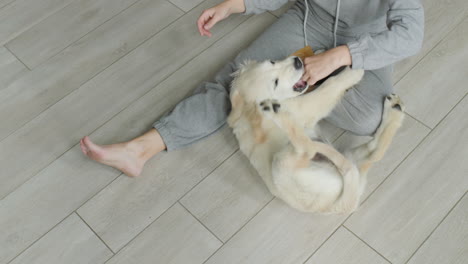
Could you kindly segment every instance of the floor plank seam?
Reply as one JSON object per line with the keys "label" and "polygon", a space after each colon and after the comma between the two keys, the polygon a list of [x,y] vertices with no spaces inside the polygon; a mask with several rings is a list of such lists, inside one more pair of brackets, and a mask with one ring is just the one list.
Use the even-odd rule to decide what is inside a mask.
{"label": "floor plank seam", "polygon": [[21,255],[31,247],[37,242],[43,238],[45,236],[52,230],[62,223],[64,221],[74,213],[74,211],[73,211],[65,217],[56,224],[46,232],[38,238],[29,244],[25,249],[21,251],[13,258],[7,262],[7,264],[11,263],[13,261]]}
{"label": "floor plank seam", "polygon": [[360,207],[361,206],[373,195],[388,178],[393,174],[395,170],[399,168],[402,163],[419,147],[432,132],[431,130],[430,132],[426,134],[416,146],[404,157],[402,161],[397,164],[387,175],[375,188],[374,190],[370,192],[366,198],[360,203]]}
{"label": "floor plank seam", "polygon": [[203,263],[204,264],[211,258],[221,249],[239,232],[253,219],[262,211],[263,211],[265,207],[271,203],[275,198],[274,196],[273,196],[270,201],[269,201],[252,216],[248,221],[244,224],[233,234],[228,238],[224,244],[224,245],[219,248],[208,257]]}
{"label": "floor plank seam", "polygon": [[27,65],[13,52],[8,48],[6,44],[2,46],[17,59],[27,70],[31,71],[32,69]]}
{"label": "floor plank seam", "polygon": [[414,116],[408,113],[409,112],[404,112],[405,114],[413,119],[418,123],[425,127],[431,131],[432,131],[432,128],[431,128],[423,122]]}
{"label": "floor plank seam", "polygon": [[343,226],[344,221],[347,219],[347,217],[343,222],[338,225],[338,227],[334,230],[333,231],[319,246],[316,250],[314,250],[311,254],[303,263],[304,264],[317,253],[319,249],[322,248],[323,245],[334,235],[341,226]]}
{"label": "floor plank seam", "polygon": [[[428,134],[422,138],[420,142],[405,156],[405,158],[396,165],[382,180],[375,188],[375,189],[370,192],[365,199],[361,201],[359,207],[360,207],[371,197],[373,193],[377,191],[377,190],[398,167],[410,156],[413,152],[426,138],[432,131],[431,129]],[[353,215],[351,214],[344,220],[342,224],[344,225],[344,223]],[[339,139],[345,132],[343,132],[335,141]]]}
{"label": "floor plank seam", "polygon": [[[155,222],[170,209],[176,205],[177,203],[182,204],[178,202],[183,197],[195,187],[193,187],[185,193],[182,197],[177,200],[172,204],[158,216],[145,227],[126,243],[118,250],[113,253],[116,255],[129,244],[141,234]],[[235,153],[234,151],[234,153],[224,160],[204,177],[195,185],[197,185],[212,173],[217,168],[230,157]],[[96,195],[106,188],[108,186],[106,186],[97,193]],[[92,199],[91,197],[88,201]],[[83,202],[82,206],[85,204]],[[123,175],[122,173],[119,175]],[[208,229],[210,232],[212,231]]]}
{"label": "floor plank seam", "polygon": [[461,201],[466,195],[468,193],[468,189],[452,207],[448,212],[442,219],[434,228],[430,233],[424,240],[416,249],[411,255],[405,263],[406,264],[408,263],[419,250],[426,242],[438,228],[445,220],[453,210]]}
{"label": "floor plank seam", "polygon": [[[246,250],[256,250],[257,247],[246,246],[245,243],[253,238],[249,231],[252,230],[252,227],[258,227],[259,220],[263,219],[265,214],[270,214],[277,204],[275,200],[279,198],[266,196],[267,199],[262,199],[264,205],[259,204],[255,206],[255,210],[250,210],[246,217],[242,217],[242,221],[237,221],[237,223],[225,237],[222,234],[224,232],[217,231],[217,225],[221,225],[221,228],[230,224],[228,219],[217,220],[216,216],[214,225],[210,218],[205,218],[205,213],[200,213],[189,205],[188,200],[182,200],[192,193],[198,193],[199,188],[207,185],[220,170],[221,166],[231,163],[230,158],[240,152],[239,147],[236,146],[238,140],[228,135],[227,137],[233,143],[222,148],[227,152],[219,159],[207,168],[207,166],[202,166],[204,169],[199,173],[194,182],[180,189],[179,183],[175,185],[180,191],[177,191],[175,198],[173,195],[166,199],[168,203],[164,203],[162,207],[159,206],[143,213],[142,216],[150,216],[150,218],[141,223],[136,230],[127,230],[125,228],[121,230],[124,235],[122,243],[114,245],[112,242],[114,240],[106,237],[104,234],[102,239],[90,224],[94,225],[95,230],[99,230],[98,226],[92,220],[92,218],[86,216],[85,209],[87,204],[94,204],[95,200],[100,200],[100,194],[106,194],[109,189],[113,189],[117,185],[124,183],[124,188],[118,192],[129,193],[128,186],[122,180],[127,178],[120,179],[121,176],[128,177],[116,169],[115,171],[107,166],[98,166],[90,171],[94,175],[93,179],[102,179],[102,183],[92,192],[85,195],[76,193],[73,196],[80,199],[72,203],[72,206],[64,206],[66,210],[60,210],[59,213],[55,213],[48,217],[49,219],[39,220],[39,223],[34,224],[32,231],[27,231],[24,235],[20,235],[20,238],[25,240],[22,242],[13,242],[10,252],[4,261],[9,264],[24,261],[24,257],[29,257],[39,249],[42,249],[44,245],[48,246],[53,237],[53,242],[58,243],[55,234],[64,228],[66,219],[72,218],[76,220],[73,214],[75,213],[93,233],[86,232],[86,237],[92,238],[94,234],[109,250],[113,254],[106,253],[99,263],[114,263],[126,258],[135,248],[139,248],[150,233],[152,233],[155,228],[160,229],[160,226],[168,221],[166,215],[174,215],[171,212],[172,209],[177,209],[177,206],[180,206],[196,220],[191,219],[189,222],[191,227],[197,227],[196,229],[204,236],[200,236],[213,244],[209,249],[204,251],[203,257],[198,259],[197,263],[212,263],[211,259],[220,261],[227,261],[225,253],[235,253],[239,250],[243,255],[239,256],[250,261],[252,257],[259,257],[259,262],[265,261],[265,258],[271,257],[269,251],[264,256]],[[305,242],[300,243],[303,248],[298,251],[300,254],[296,260],[303,264],[314,261],[318,257],[325,257],[325,259],[329,259],[323,252],[327,252],[338,241],[340,244],[347,241],[352,241],[353,246],[359,246],[359,249],[354,252],[344,252],[345,256],[357,255],[358,257],[371,257],[377,261],[378,258],[380,261],[386,260],[389,264],[393,263],[377,250],[374,247],[379,248],[382,252],[395,262],[407,264],[417,262],[422,256],[425,256],[428,251],[434,251],[433,242],[438,239],[450,222],[451,223],[454,215],[457,215],[468,195],[468,191],[465,186],[461,190],[459,189],[454,194],[462,196],[457,200],[456,196],[450,199],[450,203],[443,203],[441,212],[446,212],[446,215],[439,214],[435,216],[429,215],[429,219],[433,219],[423,228],[417,240],[412,241],[405,254],[396,257],[389,253],[385,244],[381,244],[382,240],[385,240],[385,236],[377,236],[377,240],[371,239],[365,235],[365,233],[359,231],[359,228],[356,229],[351,223],[356,221],[350,219],[354,214],[343,215],[331,227],[329,223],[325,233],[317,237],[309,237],[308,239],[312,239],[314,247],[310,247],[310,244],[304,244]],[[414,163],[410,161],[422,154],[427,155],[426,147],[433,146],[434,141],[438,142],[438,135],[442,132],[444,134],[446,130],[450,130],[450,127],[446,125],[454,120],[454,114],[460,114],[460,107],[463,110],[467,105],[468,91],[464,93],[457,93],[456,98],[448,100],[442,99],[444,102],[449,101],[447,107],[441,110],[440,116],[436,117],[431,128],[421,120],[424,120],[424,114],[418,114],[417,110],[414,111],[414,114],[419,115],[421,120],[406,112],[407,117],[414,119],[418,123],[423,126],[416,126],[419,129],[403,131],[404,137],[415,137],[420,139],[406,147],[403,153],[399,149],[396,154],[401,153],[396,162],[393,162],[393,156],[390,163],[391,166],[386,166],[385,171],[389,171],[378,175],[383,178],[379,178],[375,183],[375,187],[367,189],[369,192],[360,203],[360,207],[367,201],[369,205],[380,199],[375,199],[383,193],[386,194],[389,184],[384,184],[386,181],[393,182],[402,171],[406,172],[406,166]],[[51,100],[51,105],[44,105],[45,109],[34,113],[22,121],[26,122],[2,138],[0,138],[0,143],[8,143],[16,140],[17,136],[23,134],[25,130],[27,133],[32,126],[27,126],[30,123],[35,126],[35,120],[41,120],[41,117],[50,117],[57,110],[62,109],[63,103],[51,109],[48,109],[70,96],[69,98],[76,98],[79,95],[79,98],[86,100],[88,96],[77,91],[86,90],[83,87],[96,79],[103,79],[98,77],[108,74],[107,73],[116,71],[114,70],[116,67],[111,66],[120,66],[123,59],[136,57],[132,55],[137,55],[141,53],[140,51],[147,52],[149,46],[144,44],[158,43],[152,39],[156,37],[159,39],[158,35],[166,36],[175,29],[177,30],[182,23],[174,24],[186,15],[190,15],[184,21],[189,20],[196,13],[193,10],[201,5],[206,4],[208,0],[199,0],[202,1],[191,8],[186,8],[183,3],[181,7],[172,2],[177,2],[177,0],[163,0],[176,8],[175,13],[168,22],[172,21],[153,34],[154,29],[145,34],[144,37],[138,38],[141,42],[135,42],[134,48],[127,51],[119,56],[102,64],[102,69],[96,69],[95,71],[88,72],[76,85],[71,86],[73,89],[61,97]],[[175,67],[175,69],[157,76],[156,80],[142,87],[141,84],[131,85],[123,88],[128,90],[128,87],[140,87],[140,93],[138,93],[136,98],[133,96],[130,99],[124,99],[118,108],[107,114],[97,120],[98,122],[95,122],[82,133],[101,138],[101,140],[109,141],[106,137],[101,137],[110,124],[112,128],[116,124],[121,124],[121,117],[130,113],[133,116],[134,106],[141,102],[149,102],[143,105],[148,105],[150,102],[148,100],[140,100],[155,91],[159,93],[160,87],[166,86],[167,83],[179,75],[179,71],[185,72],[185,67],[189,62],[197,61],[197,57],[202,59],[213,52],[210,49],[218,50],[219,45],[216,45],[222,41],[228,39],[231,33],[246,23],[251,18],[247,17],[246,20],[236,20],[238,24],[229,22],[227,29],[232,28],[223,34],[218,34],[219,39],[215,39],[211,44],[202,41],[201,44],[196,46],[201,50],[200,52],[191,52],[192,55],[185,58],[187,61],[179,67]],[[46,10],[41,10],[39,14],[45,17],[35,16],[36,20],[31,20],[31,25],[24,23],[22,25],[25,28],[15,27],[16,30],[5,38],[5,43],[0,43],[0,47],[3,45],[25,68],[23,74],[16,78],[7,87],[19,80],[28,80],[30,76],[36,76],[35,73],[29,76],[27,75],[36,69],[36,73],[51,64],[50,62],[62,62],[60,65],[70,66],[70,63],[62,63],[69,62],[75,58],[76,54],[71,56],[68,55],[63,58],[58,55],[72,47],[72,50],[78,50],[79,54],[88,54],[89,52],[83,52],[91,49],[84,49],[80,46],[79,49],[75,49],[74,44],[93,32],[101,32],[100,28],[108,22],[138,3],[144,2],[144,0],[137,0],[116,14],[93,28],[85,31],[83,36],[77,34],[74,35],[78,38],[62,49],[60,46],[57,50],[61,50],[56,53],[54,51],[51,56],[44,57],[43,61],[34,66],[34,63],[28,62],[31,65],[31,68],[6,46],[16,49],[11,45],[12,41],[24,35],[38,26],[44,24],[44,22],[50,21],[50,18],[55,19],[57,13],[69,10],[70,4],[80,0],[74,0],[62,7],[52,6]],[[30,202],[27,202],[24,197],[24,191],[29,189],[35,182],[30,180],[36,179],[44,182],[46,188],[50,188],[54,183],[49,181],[49,176],[59,174],[54,171],[58,164],[60,166],[69,159],[67,157],[72,156],[75,157],[75,161],[83,163],[81,166],[88,167],[87,160],[81,160],[81,150],[79,149],[79,143],[75,143],[75,138],[79,138],[81,133],[72,137],[70,136],[63,139],[65,144],[60,147],[57,152],[47,157],[47,160],[37,162],[26,175],[27,177],[11,187],[12,190],[0,197],[0,204],[6,204],[8,213],[8,207],[17,204],[22,205],[28,205]],[[420,59],[418,56],[415,60],[404,65],[408,67],[407,70],[398,72],[401,76],[394,83],[394,86],[405,83],[421,70],[427,72],[426,68],[433,54],[444,48],[449,43],[451,34],[458,31],[457,29],[467,21],[468,13],[464,12],[461,14],[458,12],[450,24],[450,18],[442,27],[448,28],[435,35],[433,30],[427,32],[433,41],[433,44],[429,46],[427,52],[421,52]],[[151,127],[145,126],[151,123],[140,120],[136,130],[128,131],[124,130],[117,134],[126,138]],[[179,242],[182,235],[186,232],[168,232],[168,237],[162,237],[155,240],[156,243],[166,244],[168,238],[177,238]],[[18,6],[23,7],[23,0],[13,0],[3,5],[0,5],[0,12],[3,8],[8,7],[8,10],[3,11],[10,11],[12,7],[16,8]],[[188,246],[175,242],[175,246],[178,250],[189,248],[199,251],[200,243],[196,241]],[[349,133],[342,131],[338,133],[335,132],[328,135],[333,135],[332,145],[343,137],[344,140]],[[160,115],[159,112],[164,112],[174,107],[172,104],[156,108],[161,109],[153,116],[156,120]],[[453,246],[455,240],[452,235],[445,235],[443,242]],[[60,253],[60,251],[44,251],[39,254],[46,257],[55,256]],[[266,239],[272,240],[271,234],[265,232],[261,226],[255,232],[266,236]],[[276,19],[282,14],[275,14],[273,11],[267,11],[267,18]],[[16,230],[18,227],[10,216],[6,220],[7,227],[10,223]],[[24,210],[13,209],[13,216],[25,214]],[[245,33],[242,27],[240,31],[243,35],[256,37],[256,34]],[[72,244],[84,235],[72,236]],[[176,214],[184,219],[189,220],[190,216],[186,214]],[[150,169],[148,175],[145,176],[160,176],[159,173],[154,173]],[[141,252],[144,257],[146,254],[151,253],[151,249],[146,249]],[[70,78],[63,78],[64,74],[54,75],[60,77],[60,80],[66,80],[67,83]],[[191,95],[190,91],[180,95],[182,99]],[[390,249],[401,247],[398,243],[392,243]],[[215,242],[214,238],[209,236],[209,232],[221,242],[221,245]],[[463,158],[451,155],[449,158],[454,158],[462,162]],[[97,45],[93,39],[88,44],[91,47]],[[127,70],[128,73],[135,73],[135,67],[130,67],[131,70]],[[230,58],[226,58],[220,62],[220,64],[230,61]],[[229,182],[222,181],[217,183],[219,185],[229,184]],[[21,55],[23,53],[16,51],[26,62],[28,59]],[[86,230],[84,225],[79,225],[79,230]],[[289,245],[280,249],[280,252],[286,251]],[[193,252],[189,252],[184,258],[190,258]],[[393,213],[393,217],[400,216],[401,212]],[[97,54],[105,54],[109,49],[106,49]],[[175,175],[178,179],[181,175],[180,172],[176,172]],[[431,175],[436,177],[444,176],[438,173]],[[90,255],[87,252],[82,252],[88,259]],[[106,251],[102,245],[98,247],[103,252]],[[100,206],[98,208],[109,208],[109,205]],[[83,210],[84,218],[77,211]],[[99,242],[93,238],[93,243],[99,245]],[[22,5],[11,5],[16,1]],[[15,63],[15,67],[21,68],[19,63]],[[231,206],[228,205],[227,210],[232,212]],[[347,230],[350,233],[343,237],[340,235],[345,234]],[[284,262],[291,261],[291,255]],[[237,246],[248,247],[240,250]],[[347,221],[350,220],[350,227],[347,227]],[[68,114],[72,117],[75,116],[75,113]],[[465,126],[458,127],[464,131]],[[111,223],[114,223],[115,219],[111,218]],[[265,224],[272,226],[270,221]],[[423,216],[429,214],[423,211]],[[90,221],[90,224],[85,221],[85,218]],[[107,172],[109,175],[106,174],[102,175],[102,172]],[[202,225],[208,232],[203,231]],[[453,61],[449,61],[450,65],[453,65]],[[398,190],[397,194],[405,190]],[[408,234],[403,234],[403,237],[407,237]],[[367,245],[370,249],[364,250]],[[45,92],[50,90],[47,86]],[[188,208],[194,210],[193,214]],[[364,239],[369,240],[369,245]],[[129,65],[137,65],[133,62]],[[31,195],[28,192],[26,198]],[[60,195],[54,197],[60,199]],[[222,236],[225,242],[219,238]],[[108,81],[100,82],[106,84]],[[269,204],[274,206],[268,208]],[[463,11],[467,11],[468,9],[464,8]],[[253,174],[252,177],[259,177]],[[157,165],[160,160],[156,160]],[[50,209],[50,205],[45,207]],[[13,233],[18,234],[18,230]],[[192,24],[192,22],[183,24]],[[407,69],[403,67],[400,70]],[[131,121],[136,118],[130,118]],[[177,212],[183,212],[178,209]],[[354,233],[351,228],[357,232]],[[110,240],[107,243],[104,240]],[[345,258],[341,260],[346,262]],[[141,191],[138,189],[137,194]],[[181,10],[180,14],[177,10]],[[194,25],[196,21],[192,21]],[[256,28],[264,28],[258,26]],[[232,50],[237,51],[238,48]],[[127,62],[124,66],[128,66]],[[464,151],[462,146],[462,154]],[[78,168],[78,172],[82,170]],[[183,201],[188,205],[184,205]],[[197,221],[201,226],[197,225]],[[339,230],[342,226],[343,230]],[[147,261],[155,261],[147,259]],[[185,11],[182,8],[188,9]],[[422,128],[423,127],[427,128],[428,130]],[[88,158],[83,155],[83,158]],[[34,187],[34,192],[37,192]],[[109,245],[114,247],[114,250]],[[224,257],[222,260],[219,257]],[[156,257],[156,262],[159,257]],[[275,211],[273,214],[277,215]],[[61,233],[63,238],[63,231]],[[356,239],[351,238],[354,236]],[[78,7],[81,8],[81,4]],[[15,61],[11,58],[11,61]],[[82,65],[82,63],[76,65]],[[78,146],[77,149],[73,149]],[[372,195],[374,199],[371,199]],[[294,221],[294,219],[288,221]]]}
{"label": "floor plank seam", "polygon": [[[77,143],[75,144],[66,150],[56,158],[44,166],[35,173],[29,178],[24,181],[11,191],[2,197],[0,198],[0,202],[20,188],[25,184],[34,178],[51,165],[57,160],[59,159],[67,153],[72,149],[80,144],[81,143]],[[91,132],[94,132],[98,129],[96,129]],[[111,182],[115,180],[114,178]],[[99,129],[101,127],[100,125]],[[119,176],[115,177],[118,178],[118,177]]]}
{"label": "floor plank seam", "polygon": [[[64,217],[61,221],[52,227],[45,233],[36,240],[33,241],[27,248],[22,251],[10,261],[8,263],[12,261],[33,245],[44,236],[50,232],[52,230],[75,212],[83,221],[87,224],[78,213],[77,210],[78,210],[86,203],[93,198],[98,194],[104,189],[117,179],[118,179],[121,174],[122,176],[122,172],[112,180],[88,199],[79,206],[73,210],[73,212]],[[88,225],[88,226],[95,234],[94,229],[93,229]],[[25,182],[25,183],[31,179],[35,177],[32,177]],[[115,254],[112,249],[111,251],[114,255]],[[5,196],[6,198],[9,194]],[[2,198],[0,201],[4,200]],[[106,246],[108,245],[104,243]],[[40,173],[39,171],[38,174]]]}
{"label": "floor plank seam", "polygon": [[[92,199],[97,195],[103,190],[106,188],[119,178],[120,178],[121,175],[123,175],[123,173],[119,172],[119,174],[102,188],[100,190],[96,191],[97,192],[89,197],[91,198],[89,198],[76,208],[75,207],[75,211],[77,211],[81,209],[86,203]],[[102,165],[105,166],[107,165]]]}
{"label": "floor plank seam", "polygon": [[[66,94],[61,98],[56,101],[40,112],[34,117],[19,127],[14,131],[4,137],[0,141],[1,142],[9,137],[29,123],[50,108],[55,105],[74,92],[78,90],[83,86],[110,67],[124,58],[133,52],[145,43],[156,35],[164,30],[180,19],[186,15],[184,14],[177,18],[173,21],[150,36],[141,43],[137,45],[132,49],[131,49],[121,57],[116,60],[87,79],[82,82],[78,87]],[[97,29],[96,27],[94,30],[89,32],[68,46],[68,47],[80,40],[84,37],[92,32]],[[59,53],[46,60],[44,63],[59,55]],[[179,67],[176,71],[181,68]],[[140,1],[142,0],[137,0]]]}
{"label": "floor plank seam", "polygon": [[[93,32],[98,28],[109,21],[115,17],[119,15],[136,4],[144,0],[136,0],[135,2],[128,6],[128,7],[113,15],[109,18],[101,23],[102,24],[97,25],[82,36],[77,39],[58,51],[52,56],[34,67],[35,68],[47,62],[74,44],[82,39],[86,36]],[[7,42],[4,47],[7,47],[8,43],[15,39],[16,37]],[[129,50],[124,56],[131,52],[134,50]],[[85,83],[89,81],[88,79]],[[24,33],[23,31],[21,34]]]}
{"label": "floor plank seam", "polygon": [[[118,255],[120,251],[121,251],[124,249],[134,240],[141,234],[145,231],[162,216],[168,211],[172,208],[179,202],[177,201],[172,204],[157,217],[152,221],[145,227],[132,238],[127,243],[123,244],[121,248],[115,252],[114,256]],[[112,259],[112,257],[105,262],[104,263],[104,264],[108,262],[108,261]]]}
{"label": "floor plank seam", "polygon": [[[94,234],[112,253],[112,254],[114,257],[115,253],[108,245],[97,233],[82,217],[77,211],[77,210],[74,211],[76,214],[84,223]],[[108,259],[112,258],[112,255],[111,257]]]}
{"label": "floor plank seam", "polygon": [[208,0],[205,0],[201,1],[198,5],[197,3],[194,7],[190,8],[187,12],[183,11],[186,13],[189,13],[190,12],[194,9],[195,9],[199,6],[206,2]]}
{"label": "floor plank seam", "polygon": [[[385,178],[377,185],[373,191],[369,193],[369,194],[360,204],[360,206],[366,202],[380,187],[393,173],[396,170],[400,167],[402,163],[406,161],[411,154],[429,137],[432,133],[432,131],[439,126],[440,122],[445,119],[461,101],[465,98],[468,93],[467,93],[441,120],[434,128],[433,130],[432,130],[425,136],[419,142],[406,156]],[[344,227],[349,230],[349,229],[346,225],[346,221],[354,214],[350,214],[343,222],[343,227]]]}
{"label": "floor plank seam", "polygon": [[465,16],[460,19],[459,23],[453,26],[453,28],[446,32],[440,40],[430,49],[412,66],[396,81],[394,82],[393,86],[395,86],[403,79],[418,65],[419,65],[422,60],[428,56],[428,54],[429,54],[444,41],[447,37],[452,32],[460,25],[461,25],[468,16]]}
{"label": "floor plank seam", "polygon": [[[431,135],[433,130],[438,127],[440,123],[447,115],[451,113],[456,106],[467,96],[465,95],[444,117],[434,128],[434,129],[421,139],[421,140],[409,153],[387,176],[383,179],[381,183],[379,183],[376,187],[360,204],[360,206],[366,202],[380,187],[394,172],[396,170],[400,167],[402,163],[406,161],[409,156],[430,136],[428,135]],[[351,213],[343,222],[343,226],[347,229],[349,230],[346,226],[346,222],[352,215]]]}
{"label": "floor plank seam", "polygon": [[[97,73],[86,80],[75,89],[70,92],[62,97],[39,113],[33,118],[29,120],[24,124],[17,128],[17,129],[0,140],[0,143],[12,135],[25,126],[44,112],[53,106],[58,103],[71,94],[93,79],[98,75],[114,64],[121,60],[133,52],[147,41],[154,37],[157,34],[161,32],[168,27],[186,15],[184,14],[179,17],[173,21],[169,24],[162,28],[154,34],[150,36],[141,43],[134,48],[130,50],[124,55]],[[183,65],[177,68],[170,74],[161,80],[153,86],[150,90],[134,100],[127,105],[130,105],[137,100],[144,96],[152,90],[158,85],[163,82],[174,74],[179,70],[186,64],[193,60],[199,55],[218,42],[241,25],[247,21],[247,19],[236,26],[230,31],[227,32],[214,42],[201,51]],[[122,109],[124,110],[118,112],[117,114],[125,110],[128,106]],[[109,119],[110,121],[115,115]],[[52,59],[55,55],[48,60]],[[88,32],[88,34],[92,32]]]}
{"label": "floor plank seam", "polygon": [[[32,24],[27,26],[18,32],[14,33],[3,42],[1,42],[2,45],[6,45],[9,42],[17,37],[23,33],[27,31],[36,25],[40,23],[53,15],[58,12],[65,8],[72,3],[73,3],[73,1],[69,1],[71,2],[67,4],[61,8],[49,14]],[[0,9],[0,10],[14,3],[15,3],[16,0],[15,0],[1,8]]]}
{"label": "floor plank seam", "polygon": [[[177,200],[180,201],[185,198],[185,196],[198,186],[201,183],[217,169],[222,165],[230,158],[235,154],[236,154],[239,149],[240,148],[236,148],[227,158],[222,161],[217,165],[216,165],[214,169],[212,170],[205,176],[196,184],[192,187],[182,196]],[[182,202],[181,203],[182,205]]]}
{"label": "floor plank seam", "polygon": [[376,187],[361,203],[361,205],[365,203],[380,187],[393,173],[396,169],[398,169],[403,162],[407,160],[407,159],[427,138],[440,124],[453,110],[466,96],[467,98],[468,93],[460,99],[452,108],[434,127],[427,135],[423,137],[419,143],[415,146],[397,166],[383,179],[381,183],[379,183]]}
{"label": "floor plank seam", "polygon": [[[162,79],[146,92],[141,96],[132,101],[125,107],[99,126],[88,134],[91,135],[99,129],[106,124],[116,116],[125,110],[135,102],[137,101],[157,87],[158,85],[175,74],[179,70],[187,64],[194,60],[199,55],[204,52],[211,47],[219,42],[231,32],[236,29],[240,26],[247,21],[247,20],[234,27],[231,31],[227,32],[216,41],[211,44],[204,49],[199,53],[178,68],[174,70],[171,74]],[[104,69],[83,83],[79,87],[63,97],[61,99],[45,109],[35,117],[27,122],[11,133],[2,139],[1,138],[0,143],[18,131],[36,118],[48,109],[62,100],[66,97],[74,92],[91,80],[100,73],[105,70]],[[59,156],[42,168],[36,173],[15,188],[13,190],[2,197],[0,197],[0,201],[7,197],[14,192],[24,184],[41,172],[66,153],[79,144],[79,142],[68,149]],[[119,59],[108,66],[106,69],[115,63],[126,56],[131,52],[137,48],[144,43],[142,43]],[[145,42],[153,37],[153,36],[149,37]],[[157,32],[160,33],[164,28]],[[176,20],[180,19],[182,16],[176,19]],[[171,24],[175,22],[174,20]]]}
{"label": "floor plank seam", "polygon": [[[188,11],[185,11],[177,5],[170,0],[167,0],[165,1],[169,3],[181,11],[185,14],[189,12],[189,11],[193,9],[193,8]],[[203,0],[201,3],[198,4],[200,4],[204,2]]]}
{"label": "floor plank seam", "polygon": [[[370,198],[373,193],[377,191],[377,190],[386,180],[400,165],[400,164],[404,162],[407,158],[424,140],[430,133],[430,131],[425,137],[421,139],[421,140],[408,154],[402,161],[397,164],[393,170],[388,173],[386,177],[382,180],[382,182],[378,184],[374,190],[362,201],[360,203],[359,207]],[[317,250],[314,251],[304,263],[306,262],[317,252],[319,248],[323,247],[322,246],[340,227],[341,226],[349,230],[345,225],[346,221],[354,214],[352,213],[346,217],[341,223],[325,241],[321,244]],[[341,137],[345,132],[343,132],[340,136]],[[339,137],[336,139],[338,140]]]}
{"label": "floor plank seam", "polygon": [[467,97],[468,93],[468,92],[462,97],[461,98],[455,105],[454,103],[454,105],[443,117],[443,119],[442,117],[436,125],[435,125],[433,130],[440,125],[441,122],[453,111],[456,107],[457,106]]}
{"label": "floor plank seam", "polygon": [[387,261],[387,262],[391,264],[393,263],[382,254],[370,245],[360,237],[348,228],[347,227],[343,225],[343,227],[358,239],[363,243],[366,245],[381,257]]}
{"label": "floor plank seam", "polygon": [[4,4],[6,5],[0,6],[0,10],[6,7],[14,2],[16,0],[12,0],[11,2]]}
{"label": "floor plank seam", "polygon": [[223,244],[224,246],[224,242],[210,229],[204,224],[189,210],[179,201],[177,203],[182,207],[200,224],[208,231],[222,244],[221,246],[221,248]]}

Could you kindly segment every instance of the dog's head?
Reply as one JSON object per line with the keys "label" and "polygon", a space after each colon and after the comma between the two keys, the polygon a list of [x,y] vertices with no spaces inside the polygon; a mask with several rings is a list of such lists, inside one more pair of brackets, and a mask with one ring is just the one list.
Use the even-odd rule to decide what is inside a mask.
{"label": "dog's head", "polygon": [[266,61],[262,62],[250,61],[245,62],[233,76],[235,77],[232,83],[232,89],[241,93],[246,101],[254,101],[258,102],[267,99],[271,99],[282,100],[298,96],[305,92],[308,88],[307,83],[301,80],[304,70],[304,65],[300,58],[292,56],[280,61]]}

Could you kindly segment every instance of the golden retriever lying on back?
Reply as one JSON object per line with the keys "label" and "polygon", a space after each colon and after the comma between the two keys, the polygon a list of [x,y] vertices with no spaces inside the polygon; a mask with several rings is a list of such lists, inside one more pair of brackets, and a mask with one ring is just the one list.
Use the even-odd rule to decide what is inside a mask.
{"label": "golden retriever lying on back", "polygon": [[341,154],[333,146],[319,141],[321,137],[314,128],[317,122],[329,114],[345,92],[360,81],[364,71],[346,68],[339,74],[326,80],[321,86],[310,93],[302,95],[307,88],[305,83],[300,80],[304,70],[302,61],[297,57],[289,57],[282,61],[247,62],[235,73],[231,93],[232,110],[227,121],[232,128],[239,142],[241,151],[247,156],[262,178],[273,195],[277,196],[296,209],[309,212],[337,213],[354,211],[357,207],[366,182],[366,174],[371,165],[382,158],[404,117],[400,100],[396,95],[390,95],[385,98],[383,118],[380,126],[371,141]]}

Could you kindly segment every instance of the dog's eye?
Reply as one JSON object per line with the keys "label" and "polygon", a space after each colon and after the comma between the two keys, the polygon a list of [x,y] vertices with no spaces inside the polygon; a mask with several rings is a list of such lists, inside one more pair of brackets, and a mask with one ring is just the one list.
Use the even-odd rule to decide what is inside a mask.
{"label": "dog's eye", "polygon": [[270,63],[274,65],[275,63],[275,61],[271,60],[270,59]]}
{"label": "dog's eye", "polygon": [[278,84],[278,79],[276,79],[275,82],[275,88]]}

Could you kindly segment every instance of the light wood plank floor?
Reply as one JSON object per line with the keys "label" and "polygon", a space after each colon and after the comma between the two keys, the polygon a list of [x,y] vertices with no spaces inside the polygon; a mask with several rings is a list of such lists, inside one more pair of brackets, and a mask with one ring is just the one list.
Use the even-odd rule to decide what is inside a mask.
{"label": "light wood plank floor", "polygon": [[[386,263],[437,264],[468,263],[468,43],[468,2],[464,0],[424,0],[426,27],[424,46],[419,54],[395,65],[394,86],[407,105],[407,117],[387,155],[371,172],[363,203],[359,210],[350,216],[324,216],[297,212],[272,196],[238,149],[236,140],[227,126],[213,135],[182,150],[160,154],[148,162],[142,176],[136,179],[128,178],[116,170],[93,162],[83,156],[78,145],[79,139],[86,135],[101,144],[127,140],[145,132],[155,120],[184,98],[202,81],[211,80],[216,71],[243,49],[280,16],[287,8],[254,16],[234,16],[216,26],[213,38],[199,37],[195,22],[200,13],[220,0],[0,0],[0,263],[89,263],[93,264],[106,263],[236,263],[363,264]],[[339,149],[367,140],[325,124],[330,139]]]}

